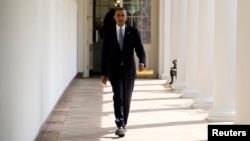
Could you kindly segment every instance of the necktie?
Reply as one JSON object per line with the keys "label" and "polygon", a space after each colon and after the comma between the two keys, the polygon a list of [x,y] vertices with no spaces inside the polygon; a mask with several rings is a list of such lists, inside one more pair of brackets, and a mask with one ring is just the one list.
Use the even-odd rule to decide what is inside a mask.
{"label": "necktie", "polygon": [[122,28],[120,28],[119,33],[119,44],[122,51],[123,43],[123,39],[124,39],[123,35]]}

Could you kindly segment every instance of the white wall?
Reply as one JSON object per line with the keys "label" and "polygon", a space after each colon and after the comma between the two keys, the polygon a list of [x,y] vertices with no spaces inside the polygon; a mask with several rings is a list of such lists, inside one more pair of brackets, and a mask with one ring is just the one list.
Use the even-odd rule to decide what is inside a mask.
{"label": "white wall", "polygon": [[76,14],[76,1],[70,0],[21,0],[1,0],[0,5],[0,91],[0,141],[32,141],[36,136],[41,126],[48,116],[65,89],[76,74]]}

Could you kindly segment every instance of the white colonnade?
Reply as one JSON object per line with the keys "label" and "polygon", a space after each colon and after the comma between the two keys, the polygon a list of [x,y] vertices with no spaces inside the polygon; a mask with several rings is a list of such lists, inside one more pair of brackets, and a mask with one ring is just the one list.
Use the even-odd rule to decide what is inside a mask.
{"label": "white colonnade", "polygon": [[175,89],[178,90],[183,90],[185,87],[185,79],[186,61],[186,41],[187,23],[187,1],[179,0],[178,1],[178,22],[175,24],[179,25],[177,27],[177,42],[175,47],[177,48],[177,67],[178,69],[177,80],[175,83]]}
{"label": "white colonnade", "polygon": [[[250,122],[250,115],[247,109],[249,104],[248,100],[250,98],[247,92],[250,69],[250,64],[247,62],[250,42],[249,43],[250,29],[250,19],[246,11],[249,11],[250,3],[248,0],[223,0],[219,1],[209,0],[205,0],[199,1],[199,6],[197,8],[194,1],[188,1],[188,6],[186,1],[178,0],[179,1],[173,0],[171,1],[170,34],[170,53],[169,55],[170,61],[177,58],[178,62],[177,81],[175,85],[179,86],[185,82],[185,89],[183,89],[181,98],[190,98],[194,97],[192,106],[195,108],[210,108],[208,115],[207,120],[212,121],[235,121],[235,123],[245,124]],[[188,8],[188,12],[187,21],[185,18],[184,11]],[[195,16],[198,13],[198,26],[197,24]],[[193,74],[197,71],[197,79]],[[198,49],[195,50],[196,44],[198,44]],[[195,65],[195,59],[198,66],[191,66]],[[194,13],[198,8],[199,12]],[[198,38],[195,38],[198,31]],[[182,76],[186,76],[184,80]],[[183,48],[185,50],[183,55]]]}
{"label": "white colonnade", "polygon": [[213,70],[214,48],[214,0],[201,0],[203,1],[199,1],[199,21],[198,42],[198,75],[197,88],[198,92],[196,96],[192,105],[195,108],[208,108],[212,106],[212,102],[213,82]]}
{"label": "white colonnade", "polygon": [[198,60],[197,62],[198,56],[198,37],[199,17],[199,0],[189,0],[188,2],[188,6],[187,27],[187,36],[186,40],[187,45],[186,54],[186,73],[185,77],[186,77],[185,85],[186,85],[182,93],[181,97],[186,98],[192,98],[196,96],[197,92],[197,66]]}
{"label": "white colonnade", "polygon": [[249,100],[250,98],[249,92],[250,68],[249,54],[250,50],[250,39],[249,41],[250,35],[250,19],[249,15],[250,9],[250,1],[248,0],[238,0],[237,11],[237,42],[236,67],[236,96],[235,101],[236,99],[235,118],[235,123],[238,124],[250,124],[250,114],[249,110],[250,104]]}
{"label": "white colonnade", "polygon": [[235,103],[234,101],[235,97],[235,89],[236,61],[236,27],[237,5],[237,0],[220,0],[215,2],[215,39],[214,54],[215,58],[214,59],[214,63],[213,90],[213,107],[209,111],[207,119],[210,121],[234,121]]}

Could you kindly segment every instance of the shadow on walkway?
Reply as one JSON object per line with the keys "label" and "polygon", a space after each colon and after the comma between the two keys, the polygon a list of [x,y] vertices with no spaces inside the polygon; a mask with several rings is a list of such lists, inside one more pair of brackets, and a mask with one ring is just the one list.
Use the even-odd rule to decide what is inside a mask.
{"label": "shadow on walkway", "polygon": [[181,92],[169,91],[164,87],[165,80],[149,79],[140,79],[136,80],[134,92],[132,97],[131,110],[128,122],[128,130],[124,138],[118,138],[114,133],[116,129],[114,121],[112,94],[112,90],[109,83],[107,86],[102,86],[99,78],[75,78],[67,88],[48,118],[42,126],[39,134],[35,141],[103,141],[116,139],[130,141],[137,141],[141,140],[146,141],[167,141],[203,141],[207,140],[207,127],[208,123],[205,119],[207,115],[207,109],[194,109],[189,106],[193,103],[192,99],[184,99],[180,98]]}

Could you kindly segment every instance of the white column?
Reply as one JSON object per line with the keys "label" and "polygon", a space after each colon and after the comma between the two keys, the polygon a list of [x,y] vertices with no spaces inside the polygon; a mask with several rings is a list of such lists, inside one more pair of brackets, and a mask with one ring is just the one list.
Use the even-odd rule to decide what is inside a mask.
{"label": "white column", "polygon": [[83,72],[83,77],[89,77],[90,57],[89,59],[90,54],[89,49],[89,42],[93,40],[87,35],[91,32],[88,31],[92,28],[88,28],[88,23],[90,26],[89,22],[87,14],[88,14],[89,8],[91,8],[91,6],[89,6],[89,1],[91,0],[78,0],[77,3],[78,8],[77,15],[77,58],[78,65],[77,63],[77,71],[79,72]]}
{"label": "white column", "polygon": [[[171,0],[171,9],[170,14],[171,12],[170,19],[170,48],[169,53],[170,51],[169,56],[170,54],[169,58],[169,62],[168,65],[169,63],[168,69],[170,73],[170,69],[173,64],[172,65],[172,60],[177,59],[177,45],[178,33],[177,35],[178,29],[177,25],[178,21],[178,0]],[[169,87],[169,83],[171,80],[171,78],[169,77],[167,77],[167,80],[165,84],[164,83],[165,87]]]}
{"label": "white column", "polygon": [[170,49],[170,19],[171,5],[171,0],[160,0],[159,5],[159,28],[159,50],[159,69],[160,79],[167,79],[168,76],[169,78],[169,65],[170,59],[169,61]]}
{"label": "white column", "polygon": [[179,0],[178,7],[179,5],[178,12],[179,12],[178,15],[178,35],[177,40],[178,38],[177,45],[177,80],[175,84],[174,82],[174,89],[179,90],[183,90],[185,87],[185,80],[186,62],[185,64],[186,56],[186,41],[187,23],[187,1],[185,0]]}
{"label": "white column", "polygon": [[[75,57],[76,55],[77,57],[77,0],[73,0],[73,6],[72,4],[73,8],[73,19],[72,17],[73,22],[73,26],[72,29],[73,27],[72,35],[73,33],[72,42],[72,46],[76,47],[75,48],[74,52],[73,52]],[[74,61],[75,62],[73,67],[75,68],[75,70],[73,71],[78,72],[77,67],[77,63],[78,59],[76,58],[73,60],[72,59],[72,63]]]}
{"label": "white column", "polygon": [[186,63],[186,79],[185,84],[186,86],[182,93],[181,97],[188,98],[194,98],[197,93],[197,70],[198,48],[198,27],[199,19],[198,21],[199,15],[199,0],[190,0],[188,1],[188,5],[187,28],[187,49],[186,54],[187,52]]}
{"label": "white column", "polygon": [[210,108],[212,105],[213,80],[213,72],[214,44],[214,0],[201,0],[203,1],[199,1],[199,29],[198,36],[199,34],[198,55],[198,81],[197,88],[198,92],[195,98],[194,99],[192,106],[195,108]]}
{"label": "white column", "polygon": [[84,24],[85,24],[84,22],[86,18],[83,8],[84,4],[82,4],[86,1],[78,0],[77,3],[78,8],[77,13],[77,72],[83,72],[83,67],[84,69],[83,64],[84,64],[83,61],[83,51],[84,43],[86,43],[84,36]]}
{"label": "white column", "polygon": [[215,49],[214,47],[215,55],[214,53],[215,58],[214,62],[215,66],[214,71],[214,76],[213,107],[209,111],[207,119],[210,121],[234,121],[235,105],[234,101],[235,95],[235,81],[236,59],[236,27],[237,5],[237,0],[220,0],[215,2]]}
{"label": "white column", "polygon": [[240,0],[239,2],[238,0],[237,23],[237,51],[236,72],[236,100],[235,119],[235,123],[238,124],[250,124],[250,114],[249,110],[250,104],[249,100],[250,98],[249,92],[250,68],[249,56],[250,48],[250,39],[249,41],[250,33],[250,19],[249,15],[250,11],[250,1],[248,0]]}

